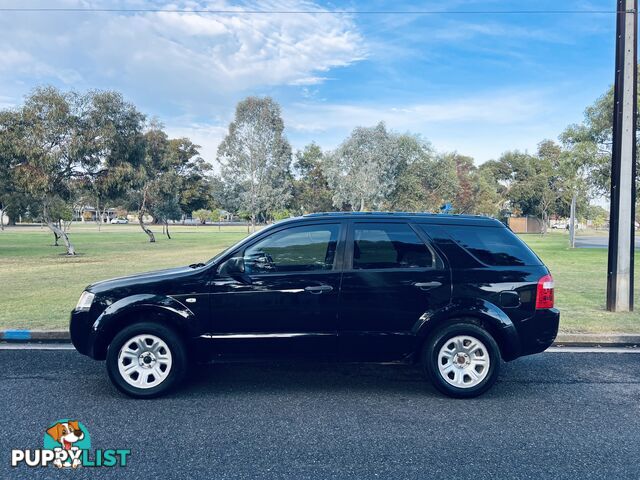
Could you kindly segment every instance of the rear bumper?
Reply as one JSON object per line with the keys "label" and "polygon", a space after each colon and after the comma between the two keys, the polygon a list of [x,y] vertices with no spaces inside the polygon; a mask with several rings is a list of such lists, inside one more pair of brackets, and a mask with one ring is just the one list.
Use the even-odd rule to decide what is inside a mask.
{"label": "rear bumper", "polygon": [[537,310],[535,315],[518,325],[518,334],[520,341],[520,356],[529,355],[542,352],[552,345],[556,338],[558,332],[560,313],[558,309],[553,308],[549,309]]}

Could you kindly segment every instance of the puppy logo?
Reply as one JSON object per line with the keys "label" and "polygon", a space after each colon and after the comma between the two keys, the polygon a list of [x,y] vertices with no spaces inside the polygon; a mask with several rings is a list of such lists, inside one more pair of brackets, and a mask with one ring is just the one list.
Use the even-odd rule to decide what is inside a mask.
{"label": "puppy logo", "polygon": [[54,465],[60,468],[69,467],[75,469],[82,465],[82,450],[86,450],[90,448],[90,440],[88,432],[86,428],[83,424],[76,420],[63,419],[56,422],[47,429],[44,438],[44,448],[55,451],[55,456]]}

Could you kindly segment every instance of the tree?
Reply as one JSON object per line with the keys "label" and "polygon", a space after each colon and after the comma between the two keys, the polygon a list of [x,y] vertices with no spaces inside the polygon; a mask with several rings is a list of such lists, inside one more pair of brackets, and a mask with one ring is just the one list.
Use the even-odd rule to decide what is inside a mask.
{"label": "tree", "polygon": [[280,106],[271,98],[249,97],[237,104],[234,121],[230,123],[228,134],[218,148],[217,159],[221,167],[221,175],[228,188],[238,193],[239,208],[249,213],[251,226],[254,231],[259,214],[282,208],[289,198],[291,148],[284,134],[284,123],[281,117]]}
{"label": "tree", "polygon": [[55,204],[60,201],[69,202],[72,195],[71,183],[86,176],[86,171],[94,167],[94,159],[91,142],[85,140],[90,137],[87,126],[89,122],[87,116],[90,111],[85,97],[72,92],[63,93],[52,87],[37,88],[27,97],[23,106],[15,110],[3,112],[1,129],[3,138],[3,145],[11,144],[10,151],[2,153],[9,156],[9,169],[13,172],[17,187],[37,203],[41,212],[43,220],[56,237],[62,238],[68,255],[75,255],[75,249],[66,232],[59,227],[59,219],[55,218]]}
{"label": "tree", "polygon": [[144,135],[144,154],[143,161],[136,173],[129,192],[130,204],[137,210],[138,221],[141,228],[148,236],[151,243],[155,242],[155,235],[144,222],[144,215],[151,215],[156,223],[162,223],[164,231],[170,239],[169,220],[179,220],[183,215],[184,209],[193,206],[209,205],[211,199],[205,172],[210,168],[199,155],[199,146],[194,144],[187,138],[169,139],[160,122],[154,119],[150,123]]}
{"label": "tree", "polygon": [[98,225],[104,221],[106,211],[122,202],[124,197],[136,180],[136,173],[141,167],[144,160],[145,147],[143,133],[145,117],[130,103],[126,102],[120,93],[109,91],[97,91],[88,93],[91,110],[88,118],[90,135],[89,139],[93,144],[94,168],[90,170],[85,187],[87,203],[95,205]]}
{"label": "tree", "polygon": [[329,185],[333,192],[333,202],[335,206],[340,207],[344,204],[349,204],[353,210],[377,209],[381,207],[395,188],[398,174],[402,163],[402,144],[397,136],[387,131],[384,122],[370,128],[360,127],[355,128],[349,137],[333,152],[328,155],[324,164],[324,171]]}
{"label": "tree", "polygon": [[15,205],[19,191],[16,182],[14,170],[18,154],[12,141],[12,134],[11,130],[16,121],[15,117],[16,113],[9,111],[1,111],[0,114],[0,231],[4,229],[4,215],[10,213],[11,206]]}
{"label": "tree", "polygon": [[474,201],[469,213],[476,214],[486,215],[495,217],[499,217],[503,204],[503,199],[500,194],[500,187],[492,176],[489,175],[488,171],[478,168],[473,171],[471,182],[473,186],[473,195]]}
{"label": "tree", "polygon": [[449,157],[455,166],[458,187],[453,202],[454,211],[457,213],[471,213],[474,207],[474,188],[472,176],[475,170],[475,166],[472,158],[467,156],[461,155],[456,152],[444,154]]}
{"label": "tree", "polygon": [[207,176],[211,169],[211,165],[205,162],[199,153],[200,146],[195,144],[189,138],[184,137],[169,140],[168,149],[168,157],[169,167],[178,175],[174,180],[177,190],[179,209],[183,212],[190,212],[197,209],[210,207],[212,203],[211,187]]}
{"label": "tree", "polygon": [[[560,140],[566,152],[562,166],[565,173],[564,177],[566,181],[564,187],[571,195],[571,203],[574,207],[571,211],[580,210],[580,203],[584,209],[590,198],[600,195],[609,198],[610,192],[614,96],[613,85],[591,105],[585,109],[583,122],[568,126],[560,136]],[[636,200],[640,201],[640,148],[636,148]],[[570,237],[571,246],[574,247],[574,227],[575,219],[571,217],[570,222],[572,235]],[[637,147],[640,146],[640,137],[638,133],[640,121],[636,120],[636,137]]]}
{"label": "tree", "polygon": [[172,239],[169,232],[169,220],[175,221],[180,219],[185,211],[190,211],[194,207],[204,207],[211,204],[211,198],[206,177],[206,173],[210,168],[199,155],[199,147],[187,138],[168,139],[165,153],[166,157],[151,187],[149,202],[149,210],[156,221],[164,224],[163,228],[168,238]]}
{"label": "tree", "polygon": [[192,217],[198,219],[202,225],[206,224],[206,221],[211,219],[212,213],[210,210],[204,209],[200,209],[192,212]]}
{"label": "tree", "polygon": [[406,137],[405,142],[413,138],[415,153],[402,169],[397,178],[395,189],[387,205],[391,210],[410,211],[438,212],[443,204],[452,202],[455,197],[458,187],[455,165],[449,156],[443,155],[435,155],[430,145],[414,137]]}
{"label": "tree", "polygon": [[[575,155],[581,158],[581,170],[587,174],[584,178],[588,183],[584,186],[590,189],[593,195],[602,195],[608,197],[610,193],[613,111],[614,101],[614,91],[612,85],[608,90],[591,105],[585,109],[583,121],[578,124],[569,125],[560,136],[560,141],[569,152],[576,150]],[[640,175],[640,157],[636,156],[637,175]],[[640,137],[637,133],[640,122],[636,121],[636,141],[640,143]],[[636,177],[636,193],[640,192],[640,183]],[[640,88],[637,92],[640,96]]]}
{"label": "tree", "polygon": [[609,219],[609,212],[600,206],[594,205],[589,205],[585,210],[585,216],[587,219],[592,221],[594,228],[603,228]]}
{"label": "tree", "polygon": [[144,215],[152,215],[152,194],[158,194],[158,182],[161,182],[161,176],[167,169],[167,153],[169,140],[160,121],[153,119],[144,135],[144,143],[145,147],[143,160],[137,171],[131,184],[131,188],[128,194],[130,204],[137,212],[138,223],[143,231],[149,238],[149,243],[156,243],[155,235],[151,229],[144,224]]}
{"label": "tree", "polygon": [[169,228],[169,220],[174,221],[180,219],[182,215],[182,211],[180,207],[179,198],[180,180],[177,174],[173,171],[169,170],[160,174],[156,180],[152,183],[148,193],[148,210],[156,222],[163,224],[163,231],[166,235],[168,239],[171,239]]}
{"label": "tree", "polygon": [[294,177],[293,186],[292,205],[294,210],[302,214],[307,213],[329,211],[333,209],[332,193],[330,189],[326,178],[323,172],[323,167],[324,155],[320,147],[316,143],[311,143],[302,150],[296,153],[293,168]]}

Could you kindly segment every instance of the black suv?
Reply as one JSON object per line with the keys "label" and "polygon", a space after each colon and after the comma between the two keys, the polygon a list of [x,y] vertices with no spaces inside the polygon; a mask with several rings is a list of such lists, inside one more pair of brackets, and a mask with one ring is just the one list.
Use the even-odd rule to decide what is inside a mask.
{"label": "black suv", "polygon": [[496,381],[501,361],[546,350],[556,338],[560,314],[554,307],[553,279],[539,258],[503,224],[487,217],[401,213],[319,213],[279,222],[248,237],[205,263],[100,282],[87,287],[71,315],[70,330],[73,344],[80,353],[106,362],[109,376],[119,390],[136,397],[155,397],[180,382],[190,361],[286,357],[310,357],[351,361],[395,361],[418,362],[438,390],[453,397],[474,397],[484,392]]}

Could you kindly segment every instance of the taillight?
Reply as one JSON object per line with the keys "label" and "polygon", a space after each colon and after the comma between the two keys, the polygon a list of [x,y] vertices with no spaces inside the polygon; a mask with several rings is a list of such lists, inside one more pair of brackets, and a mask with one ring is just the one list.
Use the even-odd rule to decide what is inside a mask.
{"label": "taillight", "polygon": [[554,304],[554,281],[552,276],[548,274],[539,279],[537,286],[536,309],[544,309],[553,308]]}

